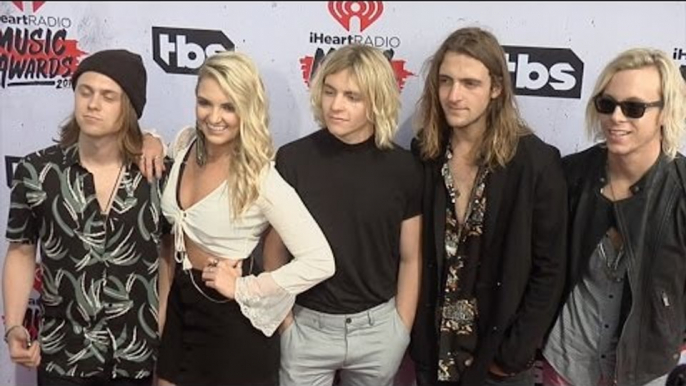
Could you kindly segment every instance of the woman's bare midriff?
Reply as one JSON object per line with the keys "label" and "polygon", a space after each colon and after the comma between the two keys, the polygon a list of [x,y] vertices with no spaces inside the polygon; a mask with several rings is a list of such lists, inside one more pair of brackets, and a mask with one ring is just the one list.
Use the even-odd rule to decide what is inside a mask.
{"label": "woman's bare midriff", "polygon": [[217,261],[229,260],[233,263],[237,260],[233,259],[228,259],[224,257],[217,256],[200,247],[189,238],[186,236],[184,236],[185,246],[187,254],[192,266],[194,269],[203,270],[209,263],[213,259]]}

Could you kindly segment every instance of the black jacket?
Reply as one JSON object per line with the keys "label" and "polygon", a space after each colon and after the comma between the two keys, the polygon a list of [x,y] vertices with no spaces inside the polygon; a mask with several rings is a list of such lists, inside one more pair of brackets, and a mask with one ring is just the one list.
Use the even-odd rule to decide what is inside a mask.
{"label": "black jacket", "polygon": [[[530,367],[558,308],[565,275],[565,241],[567,217],[567,197],[559,151],[532,134],[520,139],[515,156],[504,168],[497,168],[489,175],[486,188],[487,199],[482,252],[476,290],[476,296],[479,307],[478,330],[478,343],[474,362],[463,375],[461,385],[479,385],[484,382],[490,364],[494,361],[507,372],[520,372]],[[418,385],[435,383],[437,375],[437,333],[436,306],[443,287],[445,221],[446,197],[444,182],[439,171],[445,160],[441,159],[425,161],[423,275],[421,296],[411,342],[411,355],[417,365]],[[413,142],[413,153],[418,154],[417,145]]]}
{"label": "black jacket", "polygon": [[[680,154],[672,161],[662,154],[654,166],[632,187],[633,199],[616,202],[614,208],[618,229],[623,238],[628,261],[628,280],[631,298],[629,311],[622,329],[617,349],[618,385],[644,384],[669,372],[678,361],[685,324],[686,278],[686,161]],[[606,230],[593,227],[599,212],[595,209],[601,199],[600,190],[605,184],[606,149],[596,146],[582,152],[566,157],[563,162],[569,188],[569,268],[565,298],[581,279],[590,257]]]}

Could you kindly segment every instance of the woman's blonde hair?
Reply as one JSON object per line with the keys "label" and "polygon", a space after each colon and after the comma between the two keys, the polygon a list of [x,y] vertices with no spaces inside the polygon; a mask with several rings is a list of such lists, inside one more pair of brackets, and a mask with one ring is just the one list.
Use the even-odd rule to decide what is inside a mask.
{"label": "woman's blonde hair", "polygon": [[676,64],[667,54],[660,50],[649,48],[633,48],[621,53],[606,66],[599,76],[586,107],[586,127],[588,136],[597,142],[605,139],[600,124],[600,117],[595,108],[594,101],[597,96],[601,95],[616,73],[625,70],[639,69],[652,66],[658,70],[661,80],[661,98],[663,105],[661,113],[662,127],[662,133],[661,146],[664,153],[670,158],[674,158],[678,152],[686,126],[686,84]]}
{"label": "woman's blonde hair", "polygon": [[[118,145],[124,162],[127,163],[134,162],[141,153],[143,139],[141,130],[139,124],[137,114],[126,93],[122,91],[121,96],[121,112],[116,123],[119,127],[117,134]],[[76,117],[72,114],[65,124],[60,127],[59,138],[58,143],[63,147],[68,147],[78,142],[80,130]]]}
{"label": "woman's blonde hair", "polygon": [[269,131],[268,103],[264,86],[256,66],[250,58],[244,54],[230,51],[210,55],[198,71],[198,85],[203,78],[212,78],[218,83],[220,87],[233,103],[236,113],[240,120],[239,131],[233,151],[230,176],[228,181],[231,192],[231,205],[233,216],[238,217],[258,198],[260,185],[261,175],[275,155],[271,135]]}
{"label": "woman's blonde hair", "polygon": [[315,77],[311,85],[311,103],[315,119],[322,128],[326,126],[322,106],[322,98],[325,80],[327,76],[347,70],[357,83],[363,96],[367,109],[367,118],[374,126],[375,143],[378,148],[383,149],[393,148],[393,140],[398,129],[398,115],[400,107],[400,97],[398,84],[393,70],[388,58],[377,48],[358,44],[352,44],[338,49],[327,56],[316,72]]}
{"label": "woman's blonde hair", "polygon": [[479,61],[488,69],[492,85],[501,89],[499,96],[489,102],[486,113],[486,130],[478,157],[487,167],[503,166],[514,157],[520,136],[531,133],[518,112],[504,51],[493,34],[480,28],[471,27],[455,30],[441,45],[428,62],[429,70],[422,95],[418,103],[419,109],[417,124],[419,130],[418,135],[422,159],[436,159],[444,153],[450,137],[450,128],[446,120],[438,95],[439,70],[445,56],[449,52],[466,55]]}

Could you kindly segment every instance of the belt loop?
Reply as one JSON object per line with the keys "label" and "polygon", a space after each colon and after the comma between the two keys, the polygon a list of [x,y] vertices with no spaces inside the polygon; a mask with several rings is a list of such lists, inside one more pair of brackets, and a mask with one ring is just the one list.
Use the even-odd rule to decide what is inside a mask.
{"label": "belt loop", "polygon": [[371,326],[373,326],[375,322],[374,316],[372,310],[368,310],[367,313],[369,324]]}

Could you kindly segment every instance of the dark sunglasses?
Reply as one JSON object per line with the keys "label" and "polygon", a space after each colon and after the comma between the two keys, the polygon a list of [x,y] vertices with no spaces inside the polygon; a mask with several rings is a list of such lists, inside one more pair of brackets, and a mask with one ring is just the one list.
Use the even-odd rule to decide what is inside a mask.
{"label": "dark sunglasses", "polygon": [[594,100],[594,104],[597,112],[601,114],[613,114],[617,106],[619,105],[625,117],[635,119],[641,118],[645,113],[646,109],[652,107],[663,107],[663,101],[659,101],[647,103],[635,101],[628,101],[618,102],[609,96],[599,95]]}

